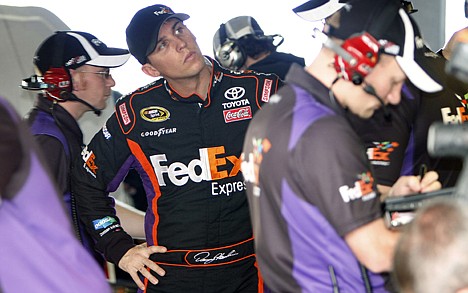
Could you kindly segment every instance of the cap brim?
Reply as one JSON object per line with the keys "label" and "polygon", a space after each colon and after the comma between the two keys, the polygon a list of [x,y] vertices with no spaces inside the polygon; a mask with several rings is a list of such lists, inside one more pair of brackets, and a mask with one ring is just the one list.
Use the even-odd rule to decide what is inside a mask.
{"label": "cap brim", "polygon": [[87,62],[86,64],[89,65],[101,67],[106,67],[110,68],[117,67],[121,66],[127,62],[131,55],[127,50],[120,49],[116,48],[108,48],[104,55],[102,52],[100,55],[93,59]]}
{"label": "cap brim", "polygon": [[443,89],[442,86],[429,76],[413,59],[406,58],[406,59],[400,56],[396,56],[396,59],[399,65],[405,73],[408,78],[411,82],[422,91],[430,93],[439,91]]}
{"label": "cap brim", "polygon": [[100,67],[118,67],[124,64],[131,56],[128,50],[124,49],[116,48],[111,48],[106,46],[102,46],[98,49],[92,46],[89,40],[88,40],[82,35],[76,32],[67,32],[67,34],[74,37],[79,42],[81,46],[86,52],[91,60],[88,61],[84,64]]}
{"label": "cap brim", "polygon": [[409,80],[422,91],[430,93],[439,91],[444,88],[432,78],[417,62],[418,58],[424,58],[424,47],[415,50],[415,42],[419,43],[422,39],[419,37],[415,37],[415,31],[410,17],[400,8],[399,11],[399,15],[404,27],[405,32],[404,39],[405,37],[403,53],[395,57],[399,65],[405,73]]}
{"label": "cap brim", "polygon": [[169,15],[169,17],[164,20],[167,21],[169,19],[176,18],[182,20],[180,21],[184,21],[188,19],[189,19],[190,16],[186,14],[182,13],[176,13]]}
{"label": "cap brim", "polygon": [[339,10],[347,4],[345,3],[339,3],[340,0],[331,0],[327,1],[321,0],[311,0],[293,9],[296,14],[302,18],[309,21],[319,21],[324,19],[330,16]]}

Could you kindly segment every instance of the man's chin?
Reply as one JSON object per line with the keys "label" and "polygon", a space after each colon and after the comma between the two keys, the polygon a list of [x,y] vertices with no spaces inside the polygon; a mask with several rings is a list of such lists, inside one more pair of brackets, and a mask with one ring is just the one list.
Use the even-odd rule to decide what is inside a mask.
{"label": "man's chin", "polygon": [[373,110],[366,110],[368,111],[361,112],[358,116],[363,119],[370,119],[373,115],[375,111]]}

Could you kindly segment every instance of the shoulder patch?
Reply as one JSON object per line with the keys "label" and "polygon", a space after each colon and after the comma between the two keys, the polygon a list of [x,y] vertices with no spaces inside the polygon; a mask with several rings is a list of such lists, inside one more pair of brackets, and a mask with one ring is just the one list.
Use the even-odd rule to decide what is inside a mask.
{"label": "shoulder patch", "polygon": [[131,131],[135,124],[135,114],[131,105],[129,102],[129,98],[124,100],[119,100],[117,105],[116,103],[115,114],[116,116],[123,133],[127,134]]}

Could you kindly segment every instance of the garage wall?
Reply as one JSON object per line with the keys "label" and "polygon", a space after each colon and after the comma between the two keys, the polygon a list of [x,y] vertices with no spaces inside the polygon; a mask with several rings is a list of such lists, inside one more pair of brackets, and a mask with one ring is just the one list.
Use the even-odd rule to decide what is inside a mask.
{"label": "garage wall", "polygon": [[[445,18],[446,10],[446,0],[413,0],[412,2],[415,9],[418,9],[418,12],[411,14],[417,22],[424,38],[432,50],[436,51],[443,47],[445,43],[445,28],[446,16]],[[450,1],[454,0],[447,0]]]}

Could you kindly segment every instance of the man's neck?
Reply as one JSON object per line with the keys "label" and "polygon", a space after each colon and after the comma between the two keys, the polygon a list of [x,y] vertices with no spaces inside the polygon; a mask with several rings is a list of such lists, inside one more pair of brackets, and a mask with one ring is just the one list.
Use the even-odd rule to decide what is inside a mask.
{"label": "man's neck", "polygon": [[333,64],[334,60],[334,56],[333,52],[323,47],[322,49],[312,63],[312,64],[306,67],[306,71],[317,79],[323,84],[327,87],[330,88],[337,77],[337,73],[335,69]]}
{"label": "man's neck", "polygon": [[243,67],[243,69],[247,69],[254,64],[264,59],[272,53],[270,52],[264,51],[266,52],[261,53],[257,56],[255,58],[248,56],[247,55],[246,61]]}
{"label": "man's neck", "polygon": [[180,95],[186,97],[195,94],[199,96],[204,100],[206,99],[210,83],[212,70],[212,66],[207,64],[196,76],[189,77],[182,79],[167,79],[168,82],[173,89]]}
{"label": "man's neck", "polygon": [[91,110],[90,108],[77,101],[67,101],[59,103],[61,104],[59,105],[66,110],[71,116],[75,118],[76,122],[77,121],[84,115],[84,113]]}

